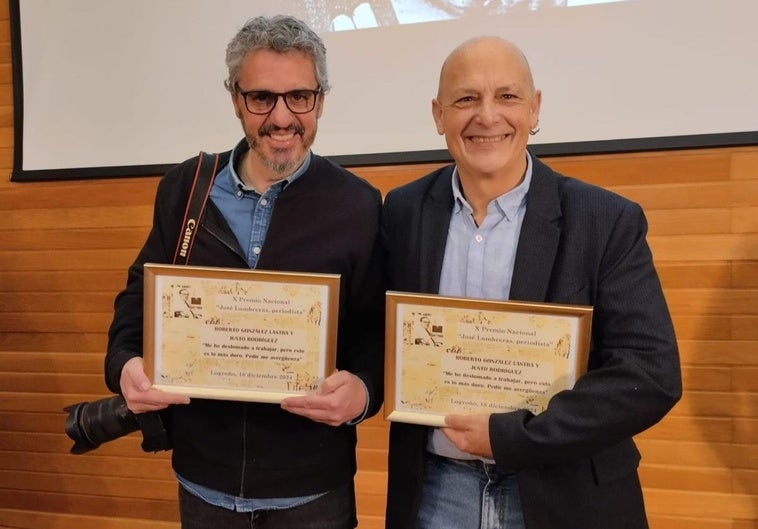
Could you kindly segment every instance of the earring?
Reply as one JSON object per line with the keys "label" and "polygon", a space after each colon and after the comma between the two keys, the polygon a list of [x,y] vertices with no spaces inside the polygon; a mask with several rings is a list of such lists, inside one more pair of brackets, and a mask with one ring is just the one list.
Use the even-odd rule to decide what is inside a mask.
{"label": "earring", "polygon": [[539,120],[538,120],[534,127],[533,127],[529,130],[529,134],[533,136],[534,135],[535,135],[540,131],[539,124]]}

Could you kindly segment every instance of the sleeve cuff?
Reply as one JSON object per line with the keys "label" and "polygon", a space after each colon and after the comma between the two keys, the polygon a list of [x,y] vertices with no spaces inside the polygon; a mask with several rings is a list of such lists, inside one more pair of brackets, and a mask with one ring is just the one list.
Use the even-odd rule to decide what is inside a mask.
{"label": "sleeve cuff", "polygon": [[368,389],[364,381],[359,377],[358,377],[363,387],[365,393],[366,399],[366,404],[362,414],[358,417],[345,423],[346,425],[351,426],[357,425],[365,419],[369,409],[369,394]]}

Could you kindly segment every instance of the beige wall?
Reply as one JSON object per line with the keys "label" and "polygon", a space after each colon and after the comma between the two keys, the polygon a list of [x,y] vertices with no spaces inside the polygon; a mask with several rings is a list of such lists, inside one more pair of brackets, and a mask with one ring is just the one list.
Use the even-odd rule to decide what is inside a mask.
{"label": "beige wall", "polygon": [[[137,434],[109,443],[86,456],[69,455],[70,442],[63,431],[65,405],[108,395],[100,375],[113,299],[125,280],[125,271],[148,231],[157,177],[46,183],[16,183],[0,180],[0,466],[0,527],[74,529],[177,528],[176,488],[166,454],[143,454]],[[685,395],[666,420],[637,438],[643,455],[641,474],[653,529],[745,529],[758,527],[758,165],[758,146],[750,147],[547,159],[558,170],[606,187],[643,204],[650,220],[650,240],[676,326],[682,355]],[[360,427],[358,490],[360,528],[382,528],[386,477],[387,424],[377,416]],[[12,167],[13,114],[7,1],[0,2],[0,172],[8,176]],[[384,191],[430,170],[432,165],[418,165],[356,169]]]}

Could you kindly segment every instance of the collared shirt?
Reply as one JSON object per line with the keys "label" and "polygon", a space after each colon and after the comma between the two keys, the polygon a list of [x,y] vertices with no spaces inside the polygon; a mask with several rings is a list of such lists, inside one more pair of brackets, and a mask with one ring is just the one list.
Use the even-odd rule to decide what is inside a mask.
{"label": "collared shirt", "polygon": [[[284,187],[302,175],[310,165],[311,153],[309,152],[303,164],[290,176],[274,183],[262,194],[244,184],[235,169],[235,163],[241,153],[247,150],[246,140],[242,140],[233,150],[228,164],[219,172],[214,180],[210,194],[211,199],[220,210],[246,254],[247,260],[251,268],[255,268],[260,254],[277,197]],[[262,509],[267,510],[292,508],[314,500],[327,492],[299,497],[257,499],[240,497],[223,493],[191,482],[176,474],[177,481],[189,492],[210,504],[239,512],[251,512]]]}
{"label": "collared shirt", "polygon": [[214,180],[210,194],[210,198],[222,213],[243,250],[251,268],[255,268],[263,245],[276,200],[281,191],[307,171],[311,160],[310,150],[303,164],[290,176],[274,183],[262,194],[243,183],[235,168],[236,162],[240,155],[249,149],[244,138],[233,150],[228,164],[219,172]]}
{"label": "collared shirt", "polygon": [[[454,200],[440,280],[439,295],[485,299],[508,300],[519,237],[526,209],[526,198],[532,175],[532,160],[527,152],[527,166],[523,180],[518,186],[488,203],[486,216],[481,226],[477,226],[473,216],[473,210],[461,191],[457,170],[453,170],[452,181]],[[493,461],[463,452],[457,449],[440,430],[434,429],[429,437],[427,449],[436,454],[457,459],[483,459],[489,462]]]}

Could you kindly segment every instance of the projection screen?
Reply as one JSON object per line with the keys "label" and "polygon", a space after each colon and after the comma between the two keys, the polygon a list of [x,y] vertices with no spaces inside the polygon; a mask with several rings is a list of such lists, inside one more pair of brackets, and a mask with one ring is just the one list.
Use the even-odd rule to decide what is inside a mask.
{"label": "projection screen", "polygon": [[432,123],[431,108],[442,60],[455,46],[475,35],[498,35],[514,41],[526,52],[543,99],[539,133],[530,142],[536,154],[568,154],[758,143],[758,73],[754,27],[758,12],[756,0],[369,0],[363,2],[344,0],[10,0],[14,65],[15,149],[13,179],[18,181],[156,174],[200,151],[222,151],[230,148],[243,136],[223,83],[226,73],[224,58],[226,43],[249,17],[287,12],[308,21],[325,38],[332,89],[327,98],[314,151],[347,166],[448,160],[448,154]]}

